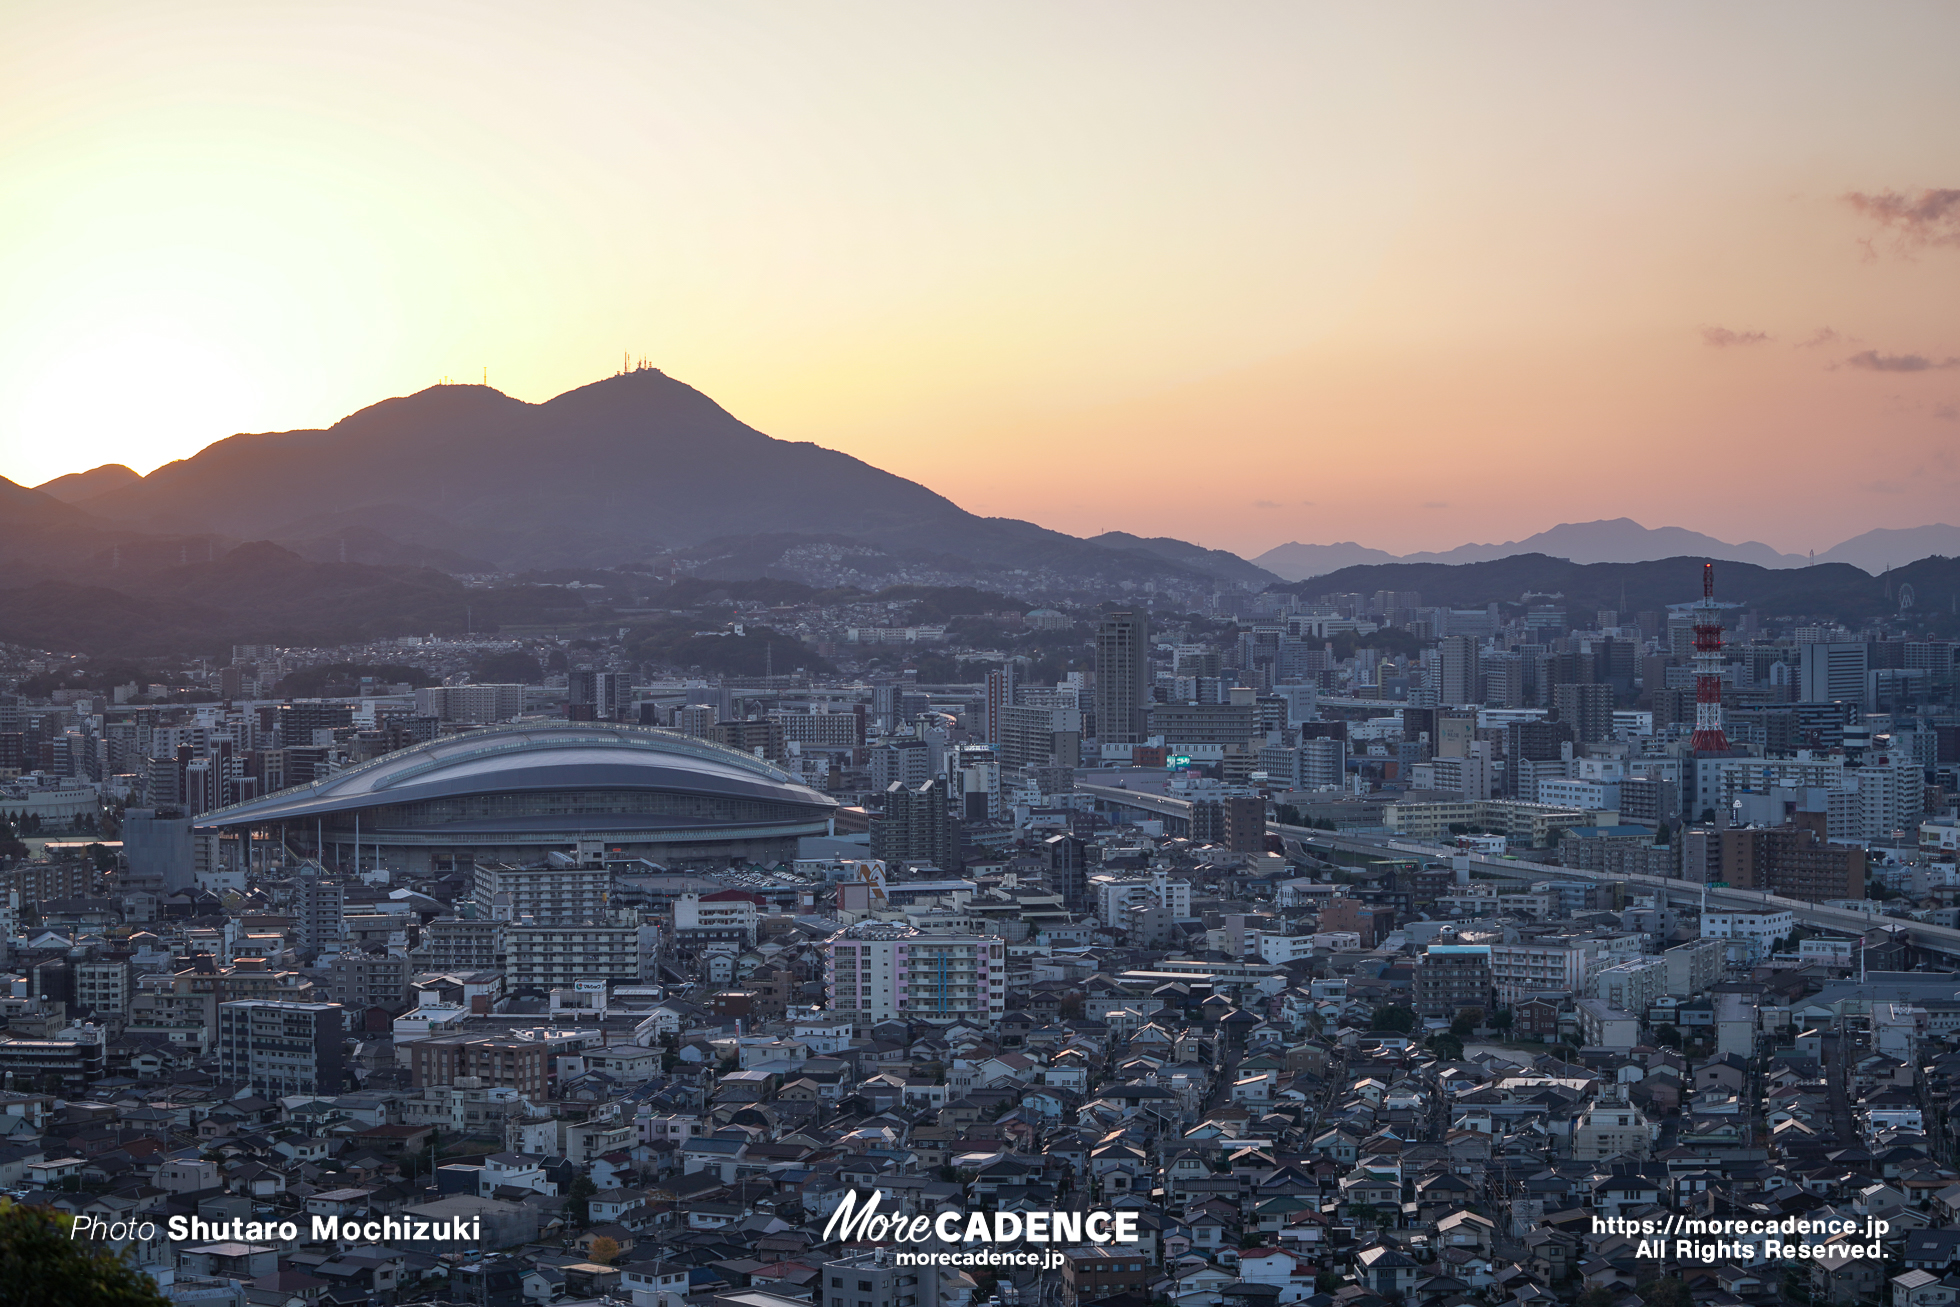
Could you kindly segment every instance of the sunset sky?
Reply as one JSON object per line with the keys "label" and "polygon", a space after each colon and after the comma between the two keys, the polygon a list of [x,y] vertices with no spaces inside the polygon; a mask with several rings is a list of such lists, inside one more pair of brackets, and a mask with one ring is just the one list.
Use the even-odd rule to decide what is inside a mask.
{"label": "sunset sky", "polygon": [[1805,551],[1880,526],[1960,520],[1960,9],[1950,5],[1424,5],[984,3],[74,3],[0,6],[0,474],[29,485],[111,460],[145,471],[233,432],[313,427],[451,375],[538,402],[643,357],[771,435],[832,446],[929,485],[967,508],[1087,534],[1117,528],[1254,553],[1290,539],[1412,550],[1517,538],[1560,522],[1622,516]]}

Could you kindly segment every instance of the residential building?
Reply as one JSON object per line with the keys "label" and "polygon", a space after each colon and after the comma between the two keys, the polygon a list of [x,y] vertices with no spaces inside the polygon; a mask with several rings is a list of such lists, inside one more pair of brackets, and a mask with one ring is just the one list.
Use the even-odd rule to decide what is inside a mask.
{"label": "residential building", "polygon": [[247,999],[218,1004],[214,1044],[221,1078],[251,1085],[257,1093],[269,1097],[302,1094],[336,1095],[344,1088],[342,1045],[344,1040],[343,1009],[339,1004]]}

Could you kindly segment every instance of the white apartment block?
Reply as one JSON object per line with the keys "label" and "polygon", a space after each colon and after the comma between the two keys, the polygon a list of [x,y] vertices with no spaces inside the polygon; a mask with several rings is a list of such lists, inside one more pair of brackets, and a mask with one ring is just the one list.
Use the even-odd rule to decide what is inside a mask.
{"label": "white apartment block", "polygon": [[1123,876],[1099,875],[1091,877],[1090,890],[1097,905],[1097,915],[1104,924],[1113,927],[1126,921],[1129,909],[1140,906],[1156,906],[1166,908],[1175,920],[1183,920],[1191,917],[1191,884],[1158,868],[1145,876]]}
{"label": "white apartment block", "polygon": [[674,903],[674,927],[677,941],[707,944],[735,944],[737,952],[755,943],[758,926],[757,905],[752,897],[723,891],[706,897],[696,894],[683,894]]}
{"label": "white apartment block", "polygon": [[571,988],[580,980],[642,980],[650,974],[659,928],[632,923],[606,925],[587,923],[566,925],[512,924],[506,935],[505,983],[510,992],[525,987],[542,989]]}
{"label": "white apartment block", "polygon": [[511,720],[522,714],[525,686],[512,684],[474,684],[459,686],[433,686],[420,688],[415,693],[417,714],[421,716],[434,717],[442,721],[476,724],[488,724]]}
{"label": "white apartment block", "polygon": [[518,921],[527,917],[539,924],[564,924],[602,918],[608,913],[613,874],[603,866],[582,866],[566,860],[565,865],[520,868],[480,864],[474,869],[472,897],[488,918],[497,921]]}
{"label": "white apartment block", "polygon": [[1589,978],[1596,970],[1640,956],[1640,936],[1627,936],[1553,940],[1492,945],[1491,952],[1493,983],[1499,1002],[1508,1006],[1536,993],[1560,991],[1582,996],[1590,991]]}
{"label": "white apartment block", "polygon": [[1723,974],[1725,947],[1717,940],[1704,938],[1687,942],[1664,951],[1660,956],[1666,968],[1665,993],[1676,997],[1687,998],[1698,996],[1719,980]]}
{"label": "white apartment block", "polygon": [[838,1018],[848,1018],[861,1025],[892,1019],[992,1025],[1005,1013],[1005,942],[996,937],[928,935],[909,927],[883,922],[860,922],[832,936],[825,944],[829,975],[827,986],[828,1006]]}
{"label": "white apartment block", "polygon": [[1667,965],[1661,957],[1642,957],[1599,969],[1592,977],[1593,996],[1614,1008],[1633,1013],[1644,1013],[1654,1001],[1666,993]]}
{"label": "white apartment block", "polygon": [[1753,961],[1770,953],[1776,940],[1791,934],[1795,927],[1794,915],[1788,911],[1778,912],[1710,912],[1702,914],[1699,927],[1704,938],[1737,941],[1740,945],[1733,950],[1741,961]]}

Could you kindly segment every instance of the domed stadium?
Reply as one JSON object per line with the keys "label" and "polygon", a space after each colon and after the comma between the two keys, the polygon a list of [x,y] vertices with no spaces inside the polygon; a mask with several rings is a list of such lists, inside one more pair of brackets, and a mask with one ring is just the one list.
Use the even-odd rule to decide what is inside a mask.
{"label": "domed stadium", "polygon": [[436,871],[483,862],[537,862],[553,851],[601,848],[611,857],[644,857],[667,866],[708,866],[740,861],[772,863],[794,857],[799,837],[826,834],[838,803],[755,756],[673,731],[588,723],[509,726],[420,744],[354,767],[322,780],[203,814],[194,823],[196,830],[270,835],[293,853],[320,857],[329,866]]}

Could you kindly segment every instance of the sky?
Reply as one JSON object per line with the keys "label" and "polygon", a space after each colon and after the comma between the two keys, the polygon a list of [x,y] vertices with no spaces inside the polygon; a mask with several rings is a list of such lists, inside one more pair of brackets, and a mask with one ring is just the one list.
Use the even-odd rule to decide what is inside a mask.
{"label": "sky", "polygon": [[453,377],[538,402],[645,358],[770,435],[835,447],[930,486],[968,509],[1071,531],[1171,535],[1251,555],[1288,540],[1418,550],[1520,538],[1560,522],[1623,516],[1801,552],[1875,528],[1960,520],[1960,84],[1960,8],[1949,6],[1422,4],[775,3],[99,3],[0,6],[0,474],[27,485],[111,461],[146,471],[232,433],[322,426],[375,401]]}

